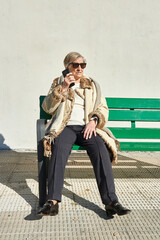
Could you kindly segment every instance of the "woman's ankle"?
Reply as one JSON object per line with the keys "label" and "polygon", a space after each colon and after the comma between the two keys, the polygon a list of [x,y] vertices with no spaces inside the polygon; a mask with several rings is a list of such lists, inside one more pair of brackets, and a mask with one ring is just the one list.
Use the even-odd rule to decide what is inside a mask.
{"label": "woman's ankle", "polygon": [[59,201],[50,199],[47,201],[52,201],[54,205]]}

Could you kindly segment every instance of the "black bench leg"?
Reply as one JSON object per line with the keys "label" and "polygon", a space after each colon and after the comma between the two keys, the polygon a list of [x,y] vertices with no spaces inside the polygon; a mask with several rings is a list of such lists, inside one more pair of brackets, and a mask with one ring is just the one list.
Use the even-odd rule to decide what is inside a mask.
{"label": "black bench leg", "polygon": [[38,172],[39,190],[39,205],[41,208],[46,201],[46,178],[47,180],[46,171],[46,159],[43,154],[44,150],[43,145],[43,139],[45,132],[45,127],[44,129],[45,124],[45,120],[41,119],[42,120],[37,120],[37,147],[38,165]]}
{"label": "black bench leg", "polygon": [[43,143],[41,140],[38,145],[38,172],[39,188],[39,206],[42,207],[46,200],[46,164],[45,157],[43,155]]}

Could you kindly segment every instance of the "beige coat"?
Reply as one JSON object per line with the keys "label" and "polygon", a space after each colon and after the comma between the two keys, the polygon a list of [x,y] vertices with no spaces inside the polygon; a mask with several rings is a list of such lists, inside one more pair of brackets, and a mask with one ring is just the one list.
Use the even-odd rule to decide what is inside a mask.
{"label": "beige coat", "polygon": [[[56,78],[53,82],[48,94],[45,98],[43,102],[42,107],[45,112],[52,115],[52,119],[46,124],[46,135],[44,138],[44,156],[50,156],[51,152],[51,143],[54,139],[56,137],[60,134],[67,124],[70,119],[75,98],[74,97],[74,91],[69,87],[69,91],[62,95],[61,93],[63,78],[62,75],[60,78]],[[81,79],[80,84],[81,88],[76,89],[76,93],[83,98],[85,103],[84,116],[84,121],[86,125],[89,122],[92,116],[95,115],[98,117],[98,123],[96,127],[96,132],[102,137],[106,144],[109,150],[111,158],[112,163],[117,163],[117,149],[116,145],[118,141],[115,138],[109,129],[104,126],[108,120],[109,111],[106,102],[105,98],[101,95],[101,91],[98,83],[89,78],[85,77]]]}

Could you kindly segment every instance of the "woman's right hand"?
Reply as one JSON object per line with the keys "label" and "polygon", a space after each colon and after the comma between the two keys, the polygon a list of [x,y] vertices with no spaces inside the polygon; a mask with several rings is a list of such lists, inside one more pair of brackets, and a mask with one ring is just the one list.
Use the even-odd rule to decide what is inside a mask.
{"label": "woman's right hand", "polygon": [[75,79],[72,73],[68,73],[64,79],[62,86],[62,93],[68,90],[68,87],[69,89],[70,84],[75,82]]}

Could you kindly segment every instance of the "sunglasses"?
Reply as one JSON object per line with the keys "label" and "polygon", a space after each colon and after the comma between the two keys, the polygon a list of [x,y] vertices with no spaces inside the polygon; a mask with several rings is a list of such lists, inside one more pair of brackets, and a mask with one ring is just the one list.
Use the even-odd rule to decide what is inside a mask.
{"label": "sunglasses", "polygon": [[83,70],[86,66],[86,63],[69,63],[72,64],[73,68],[78,68],[80,65]]}

